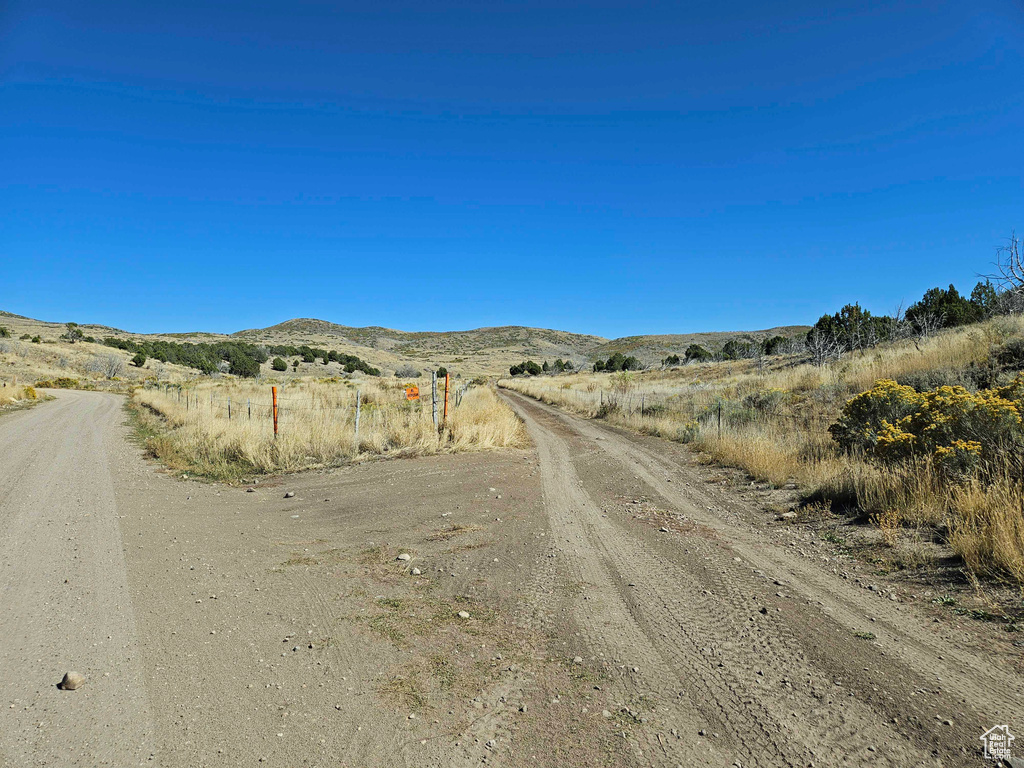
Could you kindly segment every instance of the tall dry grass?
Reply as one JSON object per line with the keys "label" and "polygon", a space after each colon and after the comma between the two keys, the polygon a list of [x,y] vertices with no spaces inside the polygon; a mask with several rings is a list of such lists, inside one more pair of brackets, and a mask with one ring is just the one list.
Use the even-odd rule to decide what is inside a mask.
{"label": "tall dry grass", "polygon": [[838,452],[827,430],[850,397],[871,388],[878,379],[906,380],[915,376],[953,382],[970,369],[987,366],[995,346],[1024,335],[1024,317],[999,317],[980,324],[943,332],[929,338],[903,341],[848,355],[839,361],[819,368],[794,357],[777,357],[760,366],[753,360],[693,364],[671,370],[624,374],[586,373],[500,380],[500,385],[591,418],[597,417],[635,431],[689,443],[719,463],[743,469],[756,479],[780,486],[793,482],[809,497],[857,507],[894,542],[902,531],[926,527],[944,532],[949,544],[973,571],[1008,574],[1024,581],[1024,531],[1021,478],[1007,467],[1001,470],[1004,480],[988,485],[952,485],[927,461],[886,469]]}
{"label": "tall dry grass", "polygon": [[[357,383],[349,380],[299,380],[279,386],[279,433],[274,438],[271,385],[242,381],[208,382],[179,389],[160,385],[137,390],[133,398],[149,450],[171,467],[219,479],[232,479],[249,475],[334,466],[375,456],[408,456],[526,446],[527,440],[521,421],[488,387],[469,388],[456,407],[454,396],[450,400],[448,421],[439,432],[433,425],[428,394],[425,402],[407,402],[401,382],[364,379]],[[355,427],[357,391],[361,401],[358,439]]]}

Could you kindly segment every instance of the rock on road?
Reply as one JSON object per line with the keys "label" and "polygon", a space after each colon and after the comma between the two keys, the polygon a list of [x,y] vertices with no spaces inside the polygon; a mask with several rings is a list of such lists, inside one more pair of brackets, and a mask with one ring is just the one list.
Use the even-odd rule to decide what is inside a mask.
{"label": "rock on road", "polygon": [[[12,765],[62,765],[71,760],[89,765],[124,766],[145,764],[152,752],[149,707],[138,664],[136,632],[114,492],[115,469],[130,450],[122,438],[123,398],[112,395],[63,391],[56,401],[0,418],[0,696],[4,706],[0,751]],[[56,686],[69,669],[83,673],[86,685],[75,691],[60,691]]]}

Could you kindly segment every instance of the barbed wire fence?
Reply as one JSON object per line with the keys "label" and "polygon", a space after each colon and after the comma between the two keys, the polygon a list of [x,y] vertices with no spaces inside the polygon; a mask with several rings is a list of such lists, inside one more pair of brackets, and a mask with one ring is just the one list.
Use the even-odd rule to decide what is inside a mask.
{"label": "barbed wire fence", "polygon": [[[355,437],[359,437],[360,422],[365,400],[361,388],[340,390],[329,398],[313,390],[308,391],[308,398],[297,394],[286,396],[277,389],[287,390],[287,385],[267,385],[269,398],[265,400],[249,396],[233,398],[211,390],[208,394],[186,384],[151,381],[145,382],[144,389],[163,391],[164,396],[181,404],[187,413],[195,412],[232,422],[242,420],[272,423],[275,438],[291,421],[286,417],[298,414],[321,414],[352,421]],[[449,413],[449,397],[451,397],[452,410],[457,409],[471,386],[471,382],[462,382],[452,390],[450,379],[446,377],[443,399],[444,407],[442,419],[438,421],[438,409],[443,395],[433,386],[431,407],[435,426],[440,433],[447,424]],[[404,398],[381,402],[377,401],[365,403],[377,416],[382,406],[410,413],[421,413],[426,406],[417,392],[415,398],[405,394]],[[331,400],[348,393],[352,394],[350,402],[338,403]],[[293,389],[303,384],[292,384]]]}

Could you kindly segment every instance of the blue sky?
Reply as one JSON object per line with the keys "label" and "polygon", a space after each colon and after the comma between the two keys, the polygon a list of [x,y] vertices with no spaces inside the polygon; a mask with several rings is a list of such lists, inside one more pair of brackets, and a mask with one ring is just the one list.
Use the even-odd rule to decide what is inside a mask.
{"label": "blue sky", "polygon": [[367,3],[238,2],[102,3],[0,0],[0,308],[43,319],[104,323],[140,332],[244,329],[299,316],[412,330],[441,330],[505,324],[551,327],[606,336],[754,328],[806,323],[853,300],[881,313],[950,281],[968,291],[1013,228],[1024,229],[1024,4],[1006,1],[824,4],[819,2]]}

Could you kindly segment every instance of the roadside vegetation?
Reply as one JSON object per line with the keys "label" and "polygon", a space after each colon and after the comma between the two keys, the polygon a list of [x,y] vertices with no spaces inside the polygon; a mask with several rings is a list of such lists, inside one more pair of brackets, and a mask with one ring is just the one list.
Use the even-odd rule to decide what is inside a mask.
{"label": "roadside vegetation", "polygon": [[[409,456],[526,446],[525,428],[512,411],[488,387],[470,387],[460,398],[450,398],[448,420],[440,430],[433,425],[430,402],[406,401],[405,382],[388,379],[366,379],[359,381],[337,378],[314,380],[305,378],[278,385],[278,437],[274,437],[271,385],[239,380],[216,380],[177,385],[152,384],[136,391],[131,401],[148,451],[172,468],[215,479],[232,480],[254,475],[341,465],[380,456]],[[356,393],[360,401],[358,438],[356,434]]]}
{"label": "roadside vegetation", "polygon": [[0,386],[0,413],[23,408],[36,404],[41,398],[34,387],[29,385],[21,385],[4,382]]}
{"label": "roadside vegetation", "polygon": [[[720,464],[741,468],[756,480],[800,489],[808,504],[827,504],[835,510],[853,511],[880,528],[886,541],[894,545],[905,539],[945,541],[972,573],[1024,583],[1024,316],[1019,314],[1024,292],[1013,285],[1001,292],[984,282],[966,299],[952,288],[931,290],[903,316],[874,318],[854,304],[817,322],[799,351],[728,359],[686,356],[693,362],[669,369],[505,379],[498,384],[595,419],[690,444]],[[827,354],[820,354],[822,340],[827,339]]]}

